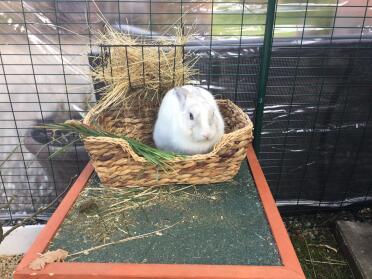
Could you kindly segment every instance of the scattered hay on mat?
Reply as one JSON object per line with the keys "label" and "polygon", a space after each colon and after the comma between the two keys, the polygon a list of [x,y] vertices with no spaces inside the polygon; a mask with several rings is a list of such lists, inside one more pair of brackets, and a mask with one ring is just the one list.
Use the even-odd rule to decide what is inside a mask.
{"label": "scattered hay on mat", "polygon": [[13,278],[13,273],[16,267],[22,258],[24,256],[22,255],[8,256],[2,255],[4,256],[0,256],[0,278],[5,279],[9,279]]}
{"label": "scattered hay on mat", "polygon": [[106,26],[105,31],[95,33],[98,42],[102,47],[102,57],[96,58],[101,66],[92,68],[92,76],[95,82],[105,82],[106,86],[99,91],[104,95],[96,107],[96,113],[98,114],[103,111],[120,107],[124,104],[129,105],[134,102],[143,101],[159,101],[164,93],[173,87],[182,85],[188,82],[196,72],[193,67],[196,62],[195,56],[191,57],[191,54],[185,52],[183,47],[187,42],[189,35],[183,35],[180,27],[174,37],[165,37],[160,40],[154,41],[144,41],[139,38],[135,38],[114,29],[110,26]]}
{"label": "scattered hay on mat", "polygon": [[171,210],[178,208],[183,208],[191,201],[197,199],[215,201],[219,200],[219,192],[215,195],[211,196],[198,192],[194,185],[183,186],[175,185],[160,187],[131,187],[117,188],[103,187],[98,182],[94,182],[91,186],[84,189],[80,195],[76,203],[66,221],[89,238],[99,242],[108,242],[115,233],[130,237],[132,230],[137,224],[133,217],[139,209],[145,215],[145,210],[160,204],[167,207]]}

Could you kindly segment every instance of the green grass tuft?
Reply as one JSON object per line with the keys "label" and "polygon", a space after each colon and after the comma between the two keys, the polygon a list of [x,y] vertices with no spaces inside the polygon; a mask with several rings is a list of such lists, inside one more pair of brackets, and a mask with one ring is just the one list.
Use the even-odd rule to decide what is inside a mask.
{"label": "green grass tuft", "polygon": [[[177,158],[182,158],[186,156],[174,153],[160,150],[130,138],[124,135],[118,135],[103,130],[97,126],[93,128],[88,126],[76,120],[69,120],[63,123],[49,124],[42,125],[37,127],[48,129],[54,131],[63,131],[77,134],[83,139],[90,136],[95,137],[105,137],[123,139],[128,142],[129,145],[137,155],[142,157],[150,163],[163,169],[167,169],[171,167],[167,162],[168,161]],[[73,141],[54,153],[50,155],[50,159],[58,154],[63,152],[77,141],[80,139],[78,139]]]}

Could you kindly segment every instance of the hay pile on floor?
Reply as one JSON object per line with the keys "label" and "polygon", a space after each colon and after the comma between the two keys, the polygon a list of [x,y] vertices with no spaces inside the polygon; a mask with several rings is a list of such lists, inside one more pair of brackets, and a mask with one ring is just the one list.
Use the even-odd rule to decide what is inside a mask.
{"label": "hay pile on floor", "polygon": [[145,41],[138,38],[134,38],[112,28],[113,27],[107,26],[104,33],[97,33],[96,35],[98,42],[101,46],[101,57],[96,58],[101,66],[92,68],[92,76],[95,82],[104,82],[106,86],[101,89],[99,93],[103,93],[103,97],[95,107],[95,113],[98,114],[106,110],[111,110],[125,105],[129,105],[134,102],[145,101],[155,102],[160,100],[164,93],[173,87],[182,85],[188,82],[197,71],[193,68],[197,58],[191,58],[190,54],[185,52],[183,47],[187,42],[189,35],[183,35],[179,27],[175,37],[164,38],[159,41]]}

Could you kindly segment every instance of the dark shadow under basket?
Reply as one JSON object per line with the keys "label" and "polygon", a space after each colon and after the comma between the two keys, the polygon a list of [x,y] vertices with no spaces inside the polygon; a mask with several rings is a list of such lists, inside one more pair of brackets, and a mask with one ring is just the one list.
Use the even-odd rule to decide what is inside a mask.
{"label": "dark shadow under basket", "polygon": [[[220,142],[216,144],[213,150],[209,153],[177,158],[167,162],[172,166],[172,170],[163,170],[147,162],[144,158],[137,155],[125,140],[107,137],[88,137],[84,139],[85,147],[91,157],[91,161],[102,183],[106,186],[113,187],[136,186],[149,186],[173,184],[203,184],[221,182],[233,178],[238,171],[241,163],[245,157],[248,144],[252,141],[252,134],[253,126],[248,116],[237,106],[229,100],[216,100],[225,121],[225,133]],[[142,105],[123,109],[120,113],[116,111],[100,115],[96,121],[105,130],[117,134],[123,134],[147,144],[153,145],[152,140],[152,133],[158,107],[152,105],[146,106]],[[95,115],[94,107],[84,119],[84,124],[90,125]]]}

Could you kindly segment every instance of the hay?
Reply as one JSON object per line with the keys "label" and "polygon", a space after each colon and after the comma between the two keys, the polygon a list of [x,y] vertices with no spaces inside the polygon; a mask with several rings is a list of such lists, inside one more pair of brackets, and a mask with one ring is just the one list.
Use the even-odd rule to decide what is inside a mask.
{"label": "hay", "polygon": [[0,278],[5,279],[12,279],[13,277],[13,273],[16,267],[20,261],[22,259],[23,255],[19,255],[9,256],[1,255],[0,258]]}
{"label": "hay", "polygon": [[163,187],[130,187],[116,188],[104,187],[97,179],[97,177],[92,177],[88,186],[80,194],[78,199],[65,222],[75,230],[80,232],[87,236],[91,240],[99,242],[114,241],[120,239],[124,236],[131,236],[135,227],[139,225],[136,215],[139,213],[147,219],[146,211],[161,205],[172,210],[178,209],[187,210],[189,203],[195,199],[214,202],[220,199],[222,192],[216,190],[213,195],[207,195],[201,192],[193,185],[184,186],[170,185]]}
{"label": "hay", "polygon": [[97,32],[96,37],[101,47],[101,57],[96,58],[101,66],[92,68],[92,76],[95,82],[104,82],[106,86],[98,91],[104,95],[95,108],[95,113],[99,114],[104,111],[111,110],[121,107],[125,104],[126,106],[143,101],[144,103],[149,101],[154,102],[159,101],[164,94],[173,87],[182,85],[188,82],[192,76],[196,74],[196,70],[193,67],[196,61],[196,57],[192,58],[190,54],[184,52],[184,46],[188,39],[189,35],[183,35],[180,27],[177,29],[176,36],[165,38],[155,41],[145,41],[138,38],[134,38],[114,29],[107,25],[104,32]]}

